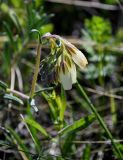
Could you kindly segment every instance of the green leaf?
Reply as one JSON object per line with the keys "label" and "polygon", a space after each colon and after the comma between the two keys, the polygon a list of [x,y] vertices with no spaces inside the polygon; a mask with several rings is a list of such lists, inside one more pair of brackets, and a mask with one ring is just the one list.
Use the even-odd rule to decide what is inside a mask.
{"label": "green leaf", "polygon": [[3,62],[2,68],[5,75],[6,76],[10,73],[10,69],[11,63],[12,53],[13,55],[11,48],[11,44],[9,42],[5,42],[4,45],[2,57],[4,64]]}
{"label": "green leaf", "polygon": [[52,32],[54,27],[53,24],[49,23],[50,24],[46,24],[42,26],[41,25],[40,31],[41,35],[43,35],[48,32]]}
{"label": "green leaf", "polygon": [[31,32],[33,32],[37,33],[40,38],[40,31],[36,29],[32,29]]}
{"label": "green leaf", "polygon": [[[26,126],[31,136],[34,143],[35,143],[35,147],[38,153],[40,152],[42,148],[41,141],[39,141],[39,139],[37,135],[38,134],[38,130],[32,126],[28,124],[25,122],[26,124]],[[33,119],[33,115],[34,117],[33,113],[30,108],[30,104],[28,102],[27,104],[27,110],[26,114],[27,114],[29,119]],[[21,116],[24,121],[26,119],[22,116]]]}
{"label": "green leaf", "polygon": [[64,119],[64,114],[66,107],[67,103],[66,105],[66,95],[64,90],[62,86],[61,87],[61,104],[62,102],[60,109],[60,118],[59,116],[61,123]]}
{"label": "green leaf", "polygon": [[14,45],[13,33],[12,32],[9,24],[5,22],[3,22],[4,28],[6,32],[8,37],[9,37],[10,42]]}
{"label": "green leaf", "polygon": [[81,120],[76,121],[72,124],[67,126],[60,131],[59,130],[59,135],[67,134],[71,132],[76,132],[79,128],[79,130],[87,128],[95,119],[95,117],[92,113],[92,115],[87,116],[84,118],[79,119]]}
{"label": "green leaf", "polygon": [[34,96],[41,95],[42,93],[42,92],[46,91],[50,91],[54,89],[56,87],[49,87],[47,88],[43,88],[35,92]]}
{"label": "green leaf", "polygon": [[8,88],[7,84],[0,80],[0,87],[4,89]]}
{"label": "green leaf", "polygon": [[90,150],[91,148],[89,144],[87,144],[84,149],[83,153],[82,160],[90,160]]}
{"label": "green leaf", "polygon": [[32,126],[38,130],[45,136],[49,138],[50,138],[50,136],[44,128],[38,123],[34,120],[30,118],[25,118],[24,121],[31,126]]}
{"label": "green leaf", "polygon": [[35,0],[36,6],[36,8],[42,7],[40,6],[43,4],[43,0]]}
{"label": "green leaf", "polygon": [[37,33],[38,35],[39,42],[41,42],[41,36],[40,31],[36,29],[32,29],[31,32]]}
{"label": "green leaf", "polygon": [[16,14],[13,10],[10,10],[10,11],[9,15],[11,19],[15,25],[19,32],[21,30],[21,26],[18,18]]}
{"label": "green leaf", "polygon": [[64,155],[68,155],[69,156],[72,151],[72,149],[75,144],[73,144],[73,140],[74,141],[76,135],[74,134],[69,134],[65,137],[65,141],[62,147],[62,152]]}
{"label": "green leaf", "polygon": [[[40,153],[41,149],[41,141],[39,141],[39,139],[37,135],[38,133],[36,132],[38,132],[34,127],[30,126],[26,123],[24,118],[22,114],[20,115],[25,124],[26,127],[31,137],[33,142],[34,142],[35,148],[38,153]],[[28,114],[28,116],[29,116],[29,115]]]}
{"label": "green leaf", "polygon": [[12,4],[15,8],[19,8],[20,9],[23,5],[24,1],[22,0],[10,0]]}
{"label": "green leaf", "polygon": [[20,104],[23,105],[23,101],[17,97],[9,94],[5,94],[4,97],[6,99],[11,100]]}
{"label": "green leaf", "polygon": [[32,159],[29,153],[28,154],[29,151],[24,143],[19,136],[11,127],[7,127],[7,128],[9,131],[13,141],[18,147],[18,149],[23,151],[21,154],[24,160],[32,160]]}
{"label": "green leaf", "polygon": [[54,122],[56,121],[57,123],[57,119],[58,115],[56,109],[57,111],[56,107],[57,108],[56,104],[54,103],[54,99],[48,97],[48,95],[44,93],[42,93],[43,96],[48,103],[49,104],[50,112],[51,115]]}
{"label": "green leaf", "polygon": [[7,4],[3,3],[1,3],[0,6],[0,10],[4,13],[8,13],[9,12],[9,8]]}

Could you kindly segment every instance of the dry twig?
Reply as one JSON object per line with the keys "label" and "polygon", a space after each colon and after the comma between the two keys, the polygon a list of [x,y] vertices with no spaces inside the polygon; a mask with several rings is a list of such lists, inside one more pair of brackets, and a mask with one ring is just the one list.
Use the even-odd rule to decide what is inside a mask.
{"label": "dry twig", "polygon": [[66,0],[68,1],[64,0],[60,1],[62,0],[47,0],[45,1],[56,3],[65,4],[78,6],[85,7],[96,8],[106,10],[117,10],[120,8],[118,6],[114,5],[105,4],[97,2],[92,1],[92,2],[87,1],[73,0]]}

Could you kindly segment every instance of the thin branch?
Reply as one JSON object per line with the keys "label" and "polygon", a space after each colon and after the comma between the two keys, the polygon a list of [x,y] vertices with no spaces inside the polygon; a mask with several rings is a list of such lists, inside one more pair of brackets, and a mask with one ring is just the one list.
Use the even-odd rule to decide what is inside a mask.
{"label": "thin branch", "polygon": [[[27,95],[23,93],[16,90],[15,90],[8,88],[7,88],[6,92],[8,93],[12,93],[16,95],[17,96],[18,96],[23,99],[28,100],[30,97]],[[34,91],[34,96],[39,95],[41,92],[53,90],[55,87],[50,87],[48,88],[43,88],[35,92]]]}
{"label": "thin branch", "polygon": [[71,5],[84,7],[95,8],[106,10],[117,10],[120,8],[118,6],[114,5],[105,4],[97,2],[92,1],[92,2],[87,1],[73,0],[61,0],[63,1],[59,0],[46,0],[46,1],[55,3],[66,4]]}
{"label": "thin branch", "polygon": [[116,95],[114,94],[110,94],[110,93],[97,90],[90,88],[86,88],[87,91],[98,94],[98,95],[110,97],[121,100],[123,100],[123,96]]}
{"label": "thin branch", "polygon": [[12,93],[18,96],[23,99],[27,99],[28,101],[29,98],[30,97],[18,91],[14,90],[8,88],[7,91],[8,93]]}
{"label": "thin branch", "polygon": [[120,87],[112,89],[112,93],[120,92],[123,91],[123,87]]}
{"label": "thin branch", "polygon": [[[72,143],[81,144],[111,144],[111,140],[101,141],[93,141],[90,140],[86,141],[72,141]],[[122,138],[121,140],[114,140],[115,143],[118,143],[123,142]]]}

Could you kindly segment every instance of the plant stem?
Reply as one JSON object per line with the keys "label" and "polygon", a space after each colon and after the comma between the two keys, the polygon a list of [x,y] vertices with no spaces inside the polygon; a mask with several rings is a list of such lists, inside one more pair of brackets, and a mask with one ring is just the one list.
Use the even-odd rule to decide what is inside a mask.
{"label": "plant stem", "polygon": [[34,74],[33,78],[32,83],[30,94],[30,98],[33,98],[35,90],[35,87],[36,83],[39,70],[40,64],[40,57],[41,53],[40,55],[41,51],[41,45],[39,42],[37,49],[36,63],[35,67]]}
{"label": "plant stem", "polygon": [[8,93],[12,93],[22,98],[23,99],[27,99],[28,101],[29,97],[29,96],[22,93],[18,91],[7,88],[6,92]]}
{"label": "plant stem", "polygon": [[111,133],[107,127],[105,123],[100,115],[97,111],[95,107],[92,103],[82,87],[78,82],[76,86],[80,93],[84,98],[87,102],[88,104],[88,105],[92,111],[95,115],[101,126],[104,130],[111,141],[112,144],[114,149],[117,154],[118,158],[123,158],[123,157],[119,149],[115,143],[114,141]]}

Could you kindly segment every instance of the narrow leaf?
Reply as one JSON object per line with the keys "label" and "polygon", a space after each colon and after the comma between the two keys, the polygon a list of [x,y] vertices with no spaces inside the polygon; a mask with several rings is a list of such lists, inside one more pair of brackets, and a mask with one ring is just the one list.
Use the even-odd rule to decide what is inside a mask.
{"label": "narrow leaf", "polygon": [[32,160],[32,159],[29,153],[27,152],[29,152],[26,146],[19,136],[11,127],[7,127],[7,128],[9,131],[13,141],[17,146],[20,151],[19,151],[21,155],[23,158],[23,160]]}
{"label": "narrow leaf", "polygon": [[4,89],[6,89],[8,87],[7,84],[0,80],[0,87]]}
{"label": "narrow leaf", "polygon": [[17,97],[9,94],[5,94],[4,97],[6,99],[11,100],[20,104],[23,105],[23,101]]}
{"label": "narrow leaf", "polygon": [[18,30],[19,32],[21,30],[21,26],[18,18],[16,14],[12,9],[9,14],[10,17]]}
{"label": "narrow leaf", "polygon": [[38,130],[45,136],[50,138],[50,136],[44,128],[38,123],[34,120],[30,118],[25,118],[24,121],[31,126],[32,126]]}
{"label": "narrow leaf", "polygon": [[[33,127],[29,126],[28,124],[24,122],[27,129],[35,145],[35,147],[38,153],[40,153],[41,145],[39,140],[37,136],[37,130]],[[24,121],[24,118],[22,114],[20,115],[23,121]]]}
{"label": "narrow leaf", "polygon": [[65,141],[62,147],[62,152],[65,156],[67,153],[68,157],[72,151],[73,145],[74,145],[73,142],[75,138],[76,135],[74,134],[69,134],[65,137]]}
{"label": "narrow leaf", "polygon": [[53,90],[55,88],[53,87],[49,87],[47,88],[43,88],[37,91],[36,91],[34,96],[36,96],[42,94],[42,92],[47,91]]}
{"label": "narrow leaf", "polygon": [[39,33],[38,34],[39,38],[40,36],[40,31],[36,29],[32,29],[31,32]]}
{"label": "narrow leaf", "polygon": [[54,105],[54,100],[50,99],[49,98],[47,94],[43,93],[42,94],[43,96],[48,103],[49,104],[50,112],[51,115],[54,122],[57,121],[58,114],[57,113],[56,108],[57,108],[55,104]]}
{"label": "narrow leaf", "polygon": [[84,129],[88,127],[95,119],[95,116],[94,115],[90,115],[88,116],[84,117],[86,118],[81,118],[80,120],[76,121],[72,124],[67,126],[60,131],[59,132],[60,135],[67,134],[71,132],[76,132],[78,128],[79,129]]}
{"label": "narrow leaf", "polygon": [[82,160],[90,160],[90,150],[91,148],[89,144],[87,144],[84,149],[83,153]]}
{"label": "narrow leaf", "polygon": [[8,36],[11,43],[14,44],[13,34],[10,27],[8,23],[4,22],[3,21],[4,28],[7,34],[7,36]]}
{"label": "narrow leaf", "polygon": [[67,103],[66,105],[66,95],[64,90],[62,86],[61,88],[61,99],[62,105],[60,109],[60,121],[62,122],[64,118],[64,114],[66,107]]}

